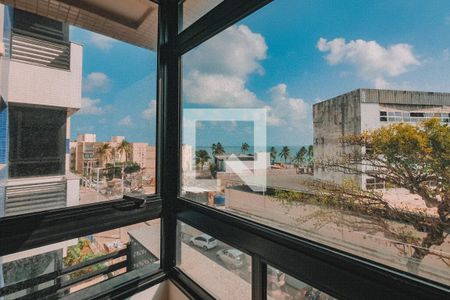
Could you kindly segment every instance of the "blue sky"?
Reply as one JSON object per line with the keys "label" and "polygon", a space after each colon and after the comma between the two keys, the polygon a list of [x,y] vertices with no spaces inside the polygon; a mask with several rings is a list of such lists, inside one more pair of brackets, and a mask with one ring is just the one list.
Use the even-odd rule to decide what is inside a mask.
{"label": "blue sky", "polygon": [[[184,56],[183,108],[268,108],[268,144],[273,145],[300,145],[312,143],[312,117],[311,108],[314,103],[357,88],[369,87],[450,92],[450,1],[355,1],[321,1],[275,0],[274,2],[213,38]],[[107,140],[112,135],[124,135],[131,141],[144,141],[154,144],[155,124],[154,111],[156,60],[155,53],[74,28],[70,38],[84,45],[83,82],[83,109],[73,117],[72,126],[73,137],[80,132],[96,132],[99,140]],[[252,142],[251,126],[229,122],[219,123],[206,123],[198,129],[197,142],[200,146],[219,141],[226,145],[240,145],[243,141]]]}

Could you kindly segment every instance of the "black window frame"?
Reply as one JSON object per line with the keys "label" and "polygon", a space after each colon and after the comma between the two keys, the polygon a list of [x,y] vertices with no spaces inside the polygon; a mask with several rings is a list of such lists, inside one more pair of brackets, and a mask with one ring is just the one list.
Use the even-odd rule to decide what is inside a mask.
{"label": "black window frame", "polygon": [[346,299],[378,299],[382,298],[409,299],[443,299],[449,296],[450,290],[447,286],[373,262],[261,224],[199,204],[179,196],[180,184],[180,161],[172,158],[181,156],[181,56],[243,18],[271,2],[271,0],[224,0],[179,34],[180,0],[158,0],[159,5],[157,67],[157,133],[156,194],[148,197],[144,200],[127,196],[113,201],[0,218],[0,256],[98,232],[141,222],[152,219],[161,218],[161,266],[156,272],[140,273],[135,277],[125,276],[125,282],[119,281],[119,276],[72,294],[67,298],[78,299],[84,298],[95,299],[104,298],[121,299],[148,288],[168,278],[189,297],[201,299],[214,299],[209,293],[177,267],[177,262],[180,258],[177,221],[181,221],[251,255],[252,263],[252,299],[265,299],[267,295],[267,264],[333,296]]}

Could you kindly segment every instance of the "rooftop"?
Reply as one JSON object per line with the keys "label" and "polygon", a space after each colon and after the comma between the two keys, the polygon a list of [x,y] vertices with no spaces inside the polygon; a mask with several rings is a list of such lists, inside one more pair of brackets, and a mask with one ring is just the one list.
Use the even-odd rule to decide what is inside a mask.
{"label": "rooftop", "polygon": [[450,106],[450,93],[437,92],[417,91],[398,90],[386,89],[375,89],[361,88],[337,96],[320,102],[313,105],[314,106],[320,105],[328,101],[332,101],[338,98],[352,95],[358,97],[359,97],[361,103],[369,103],[392,104],[415,105],[430,105],[437,106],[435,105]]}

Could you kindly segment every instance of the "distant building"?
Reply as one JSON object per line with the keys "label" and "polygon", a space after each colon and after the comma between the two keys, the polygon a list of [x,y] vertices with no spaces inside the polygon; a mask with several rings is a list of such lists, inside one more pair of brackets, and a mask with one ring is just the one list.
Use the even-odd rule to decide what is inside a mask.
{"label": "distant building", "polygon": [[[450,93],[368,89],[358,89],[313,105],[314,147],[314,158],[320,160],[335,157],[352,150],[342,144],[339,140],[344,136],[361,133],[368,130],[373,130],[389,124],[400,122],[414,123],[431,118],[439,118],[444,123],[449,123],[450,117]],[[383,182],[378,182],[373,178],[366,175],[354,175],[322,169],[316,166],[314,173],[314,178],[342,183],[346,180],[352,180],[364,188],[383,188]]]}
{"label": "distant building", "polygon": [[139,165],[143,171],[144,174],[150,176],[155,176],[156,150],[155,146],[150,146],[146,143],[131,143],[131,160]]}
{"label": "distant building", "polygon": [[[120,153],[117,149],[121,143],[125,140],[125,136],[112,136],[111,141],[97,142],[95,134],[79,134],[77,137],[77,141],[71,142],[71,167],[73,171],[86,177],[93,172],[95,168],[104,168],[107,163],[122,163],[126,162],[125,153]],[[156,152],[156,148],[145,143],[130,143],[130,147],[129,160],[138,164],[143,171],[143,174],[147,176],[153,177],[155,176]],[[108,160],[102,160],[97,153],[96,150],[105,144],[110,144],[111,149],[115,149]]]}

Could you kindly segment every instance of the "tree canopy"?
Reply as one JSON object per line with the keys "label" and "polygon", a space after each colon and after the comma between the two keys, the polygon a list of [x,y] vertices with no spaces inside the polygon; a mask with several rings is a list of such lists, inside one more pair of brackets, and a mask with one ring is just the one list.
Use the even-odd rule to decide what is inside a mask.
{"label": "tree canopy", "polygon": [[[431,247],[442,245],[450,232],[450,127],[436,119],[431,119],[415,125],[403,123],[394,124],[357,135],[345,136],[341,140],[344,151],[336,157],[327,157],[313,161],[317,166],[331,172],[341,172],[348,175],[366,175],[386,183],[389,188],[404,188],[412,194],[420,196],[422,207],[401,206],[386,199],[384,190],[366,190],[357,183],[348,180],[341,184],[314,180],[309,183],[312,194],[307,197],[300,193],[293,193],[278,195],[291,201],[311,201],[315,203],[362,215],[371,222],[365,223],[366,230],[381,232],[390,239],[411,245],[413,252],[409,256],[407,267],[412,272],[417,273],[420,264],[425,256],[436,253],[431,251]],[[416,233],[393,226],[388,220],[394,220],[400,224],[408,224]],[[340,222],[336,216],[327,215],[324,222]],[[439,257],[439,259],[450,265],[449,258]]]}

